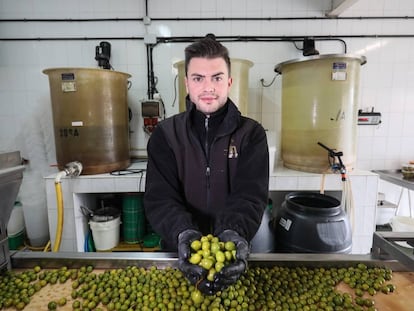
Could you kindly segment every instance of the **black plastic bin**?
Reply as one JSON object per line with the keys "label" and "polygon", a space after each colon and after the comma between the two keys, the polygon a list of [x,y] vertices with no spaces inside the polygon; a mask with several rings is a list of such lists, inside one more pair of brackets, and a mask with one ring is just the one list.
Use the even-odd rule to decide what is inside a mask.
{"label": "black plastic bin", "polygon": [[310,192],[293,192],[286,195],[285,199],[272,222],[272,225],[275,238],[275,248],[276,252],[293,253],[350,253],[352,246],[352,233],[349,219],[342,207],[340,201],[333,197],[318,193]]}

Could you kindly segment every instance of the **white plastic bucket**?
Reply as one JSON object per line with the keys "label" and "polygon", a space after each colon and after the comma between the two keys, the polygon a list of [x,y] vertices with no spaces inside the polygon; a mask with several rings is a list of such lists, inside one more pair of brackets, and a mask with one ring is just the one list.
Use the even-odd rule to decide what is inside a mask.
{"label": "white plastic bucket", "polygon": [[119,244],[120,236],[120,223],[121,225],[120,217],[115,218],[115,219],[103,222],[90,221],[89,224],[92,231],[93,240],[95,245],[96,250],[108,250],[114,247]]}

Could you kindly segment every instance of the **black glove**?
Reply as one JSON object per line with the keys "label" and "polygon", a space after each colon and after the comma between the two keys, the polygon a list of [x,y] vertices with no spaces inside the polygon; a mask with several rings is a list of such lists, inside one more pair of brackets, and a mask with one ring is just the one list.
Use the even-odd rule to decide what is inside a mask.
{"label": "black glove", "polygon": [[220,272],[216,273],[214,283],[214,290],[215,292],[223,290],[229,286],[235,283],[246,270],[247,268],[247,258],[249,254],[249,243],[234,230],[226,230],[217,236],[222,242],[232,241],[236,244],[236,258],[235,262],[225,266]]}
{"label": "black glove", "polygon": [[211,295],[215,293],[213,283],[207,280],[208,271],[200,266],[195,264],[192,264],[188,261],[191,255],[191,251],[190,246],[193,241],[200,239],[202,235],[198,230],[189,229],[180,233],[178,237],[178,267],[187,279],[202,293],[207,295]]}

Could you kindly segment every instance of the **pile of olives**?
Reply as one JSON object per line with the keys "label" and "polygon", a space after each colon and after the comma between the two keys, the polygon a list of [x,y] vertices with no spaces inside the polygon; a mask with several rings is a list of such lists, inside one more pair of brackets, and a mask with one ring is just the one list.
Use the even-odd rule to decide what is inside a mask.
{"label": "pile of olives", "polygon": [[[340,268],[321,268],[276,266],[270,267],[250,267],[235,284],[212,296],[204,296],[192,285],[187,280],[179,270],[172,267],[160,269],[154,266],[148,268],[133,266],[96,272],[91,265],[75,269],[62,268],[55,270],[43,270],[39,267],[21,272],[9,271],[0,276],[0,309],[21,310],[30,305],[31,298],[45,286],[59,286],[59,284],[69,282],[72,291],[70,296],[61,298],[55,301],[45,301],[44,310],[58,310],[65,305],[77,311],[104,310],[119,310],[162,311],[177,310],[181,311],[192,310],[230,311],[301,310],[340,310],[371,311],[376,310],[373,298],[378,292],[388,294],[395,291],[395,286],[390,283],[392,272],[389,268],[368,267],[361,263],[355,266]],[[340,283],[345,283],[353,290],[352,294],[341,292],[335,288]]]}
{"label": "pile of olives", "polygon": [[211,233],[207,235],[203,236],[198,240],[194,240],[190,245],[191,251],[191,255],[189,261],[190,263],[199,265],[208,271],[207,280],[213,281],[215,273],[219,272],[225,266],[233,262],[236,258],[236,247],[234,242],[230,241],[224,242],[219,240],[219,238],[212,235]]}

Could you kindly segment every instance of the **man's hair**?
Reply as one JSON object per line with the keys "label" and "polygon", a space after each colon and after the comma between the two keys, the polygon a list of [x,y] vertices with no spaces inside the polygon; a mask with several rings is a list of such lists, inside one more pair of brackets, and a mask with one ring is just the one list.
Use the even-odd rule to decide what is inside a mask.
{"label": "man's hair", "polygon": [[219,42],[215,40],[214,35],[207,35],[206,37],[198,41],[193,43],[185,48],[185,74],[187,77],[188,65],[190,61],[193,57],[198,57],[211,59],[216,58],[223,58],[228,68],[229,76],[231,71],[231,66],[228,49]]}

